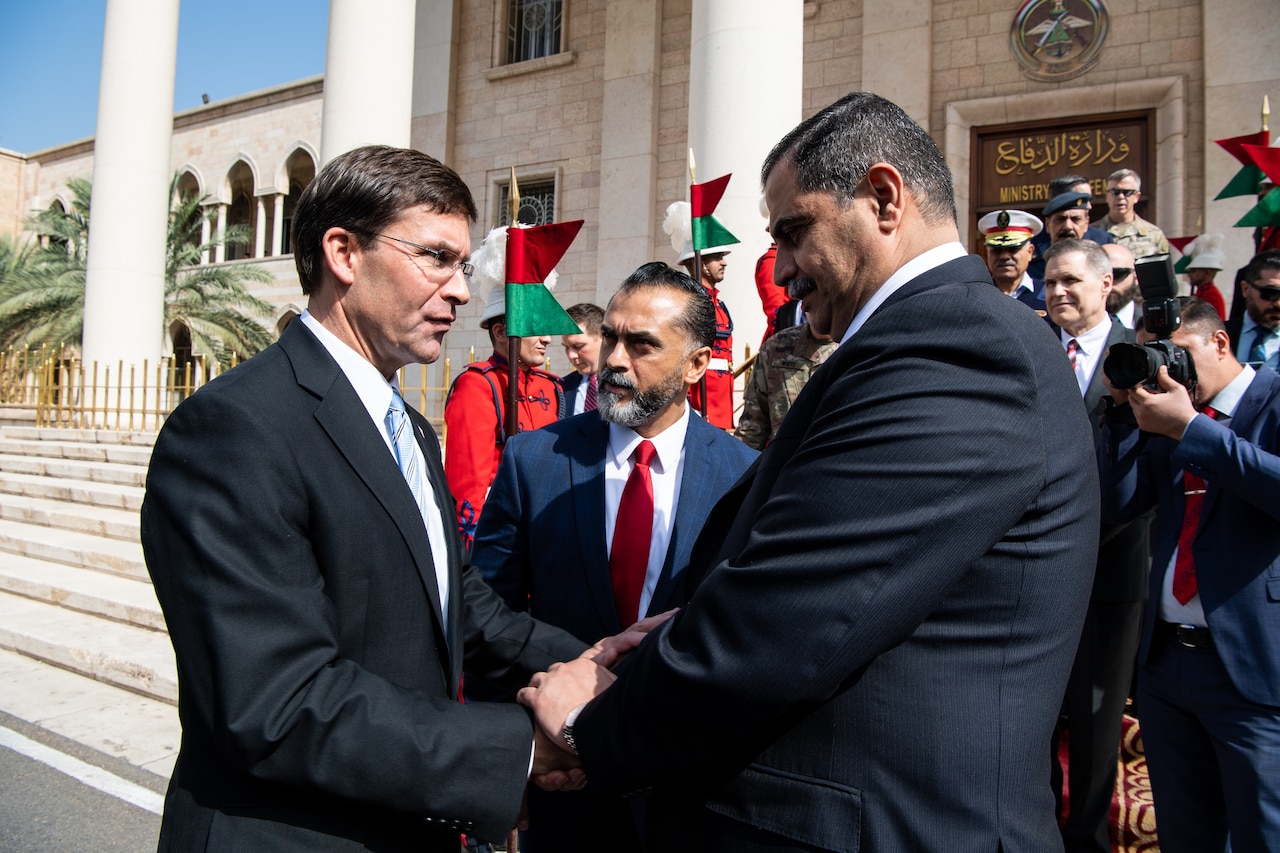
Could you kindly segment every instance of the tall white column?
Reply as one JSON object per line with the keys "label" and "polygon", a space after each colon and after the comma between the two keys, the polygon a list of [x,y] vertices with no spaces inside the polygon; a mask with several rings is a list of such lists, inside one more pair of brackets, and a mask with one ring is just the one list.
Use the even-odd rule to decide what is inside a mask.
{"label": "tall white column", "polygon": [[274,195],[274,201],[271,252],[272,256],[288,253],[288,248],[282,245],[283,237],[283,213],[285,196],[281,193]]}
{"label": "tall white column", "polygon": [[745,345],[757,350],[766,325],[754,281],[755,262],[770,244],[759,209],[761,164],[774,145],[801,120],[803,77],[803,0],[693,0],[689,100],[689,143],[695,155],[699,183],[731,171],[733,177],[715,215],[741,242],[732,253],[721,294],[733,313],[735,358],[740,359]]}
{"label": "tall white column", "polygon": [[157,364],[163,343],[165,250],[168,215],[172,124],[179,2],[155,3],[145,0],[107,0],[94,156],[92,226],[89,237],[85,292],[85,316],[82,352],[86,362],[114,366],[118,360],[141,369],[144,359]]}
{"label": "tall white column", "polygon": [[216,235],[217,243],[214,248],[214,262],[219,263],[224,262],[226,255],[226,245],[225,241],[226,229],[227,205],[221,202],[217,207]]}
{"label": "tall white column", "polygon": [[364,0],[330,0],[320,157],[323,165],[340,154],[365,144],[382,144],[405,147],[410,144],[416,0],[380,0],[374,13]]}
{"label": "tall white column", "polygon": [[265,236],[266,232],[265,209],[265,198],[259,195],[256,199],[255,242],[254,257],[260,259],[265,257]]}

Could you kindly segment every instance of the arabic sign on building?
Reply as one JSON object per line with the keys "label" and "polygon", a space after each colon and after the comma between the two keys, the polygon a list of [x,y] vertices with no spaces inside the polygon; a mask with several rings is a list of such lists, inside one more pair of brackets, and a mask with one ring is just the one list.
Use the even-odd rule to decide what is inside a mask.
{"label": "arabic sign on building", "polygon": [[1081,75],[1096,64],[1109,27],[1109,16],[1103,0],[1025,0],[1017,12],[1010,30],[1011,47],[1026,76],[1039,81],[1059,81]]}
{"label": "arabic sign on building", "polygon": [[1049,199],[1047,182],[1066,174],[1079,174],[1090,180],[1095,198],[1095,209],[1105,204],[1106,176],[1121,168],[1133,168],[1143,179],[1143,202],[1152,205],[1156,179],[1150,168],[1153,161],[1149,129],[1153,120],[1149,111],[1129,114],[1071,118],[1057,122],[975,128],[974,163],[974,200],[978,215],[1005,207],[1013,207],[1037,213]]}

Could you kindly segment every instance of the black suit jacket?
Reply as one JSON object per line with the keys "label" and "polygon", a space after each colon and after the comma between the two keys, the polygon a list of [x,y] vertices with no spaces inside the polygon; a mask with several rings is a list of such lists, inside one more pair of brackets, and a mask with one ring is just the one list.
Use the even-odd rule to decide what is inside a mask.
{"label": "black suit jacket", "polygon": [[[166,801],[160,841],[161,850],[457,850],[459,830],[498,839],[514,824],[524,787],[532,740],[531,722],[522,708],[509,705],[460,705],[456,699],[462,666],[515,686],[535,670],[576,654],[584,644],[506,608],[464,561],[460,541],[448,535],[450,608],[443,621],[430,546],[418,508],[386,444],[339,367],[303,323],[293,323],[271,348],[203,388],[175,410],[157,439],[140,523],[145,556],[176,652],[183,741]],[[447,534],[455,530],[435,436],[424,418],[409,410]]]}
{"label": "black suit jacket", "polygon": [[[1150,514],[1126,523],[1103,522],[1101,529],[1097,566],[1091,600],[1102,602],[1135,602],[1147,599],[1147,583],[1150,554],[1149,539]],[[1107,392],[1103,379],[1103,368],[1100,360],[1082,399],[1092,427],[1095,451],[1101,444],[1100,405]],[[1111,326],[1106,347],[1124,342],[1133,343],[1136,339],[1136,330],[1129,329],[1113,316],[1109,315]]]}
{"label": "black suit jacket", "polygon": [[1084,616],[1098,533],[1097,476],[1078,388],[1046,323],[994,287],[983,262],[972,255],[945,264],[908,282],[814,373],[768,448],[712,513],[691,561],[690,583],[704,575],[685,610],[650,636],[625,665],[618,681],[578,716],[577,741],[591,784],[624,793],[657,786],[650,810],[657,849],[753,851],[779,845],[834,851],[903,850],[1044,851],[1061,845],[1049,785],[1049,741]]}

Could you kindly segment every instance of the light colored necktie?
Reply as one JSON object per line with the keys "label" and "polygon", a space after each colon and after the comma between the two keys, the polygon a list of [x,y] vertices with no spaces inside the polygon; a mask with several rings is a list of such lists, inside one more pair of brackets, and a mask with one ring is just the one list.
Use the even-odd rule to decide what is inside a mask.
{"label": "light colored necktie", "polygon": [[448,590],[447,547],[444,537],[443,525],[434,494],[421,471],[413,427],[406,412],[403,399],[398,390],[393,388],[393,395],[385,419],[386,428],[391,439],[398,465],[416,502],[430,541],[443,613],[448,614]]}
{"label": "light colored necktie", "polygon": [[1274,330],[1270,330],[1259,326],[1256,330],[1253,344],[1250,350],[1248,360],[1252,362],[1265,363],[1267,359],[1265,345],[1275,333]]}

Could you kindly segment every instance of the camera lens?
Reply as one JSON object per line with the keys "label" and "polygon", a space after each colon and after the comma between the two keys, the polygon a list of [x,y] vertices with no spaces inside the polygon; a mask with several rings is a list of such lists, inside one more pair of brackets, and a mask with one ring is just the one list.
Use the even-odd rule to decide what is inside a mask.
{"label": "camera lens", "polygon": [[1103,368],[1113,387],[1120,389],[1131,389],[1147,381],[1154,376],[1158,368],[1163,362],[1156,353],[1145,347],[1131,344],[1116,344],[1111,347],[1110,352],[1103,364]]}

